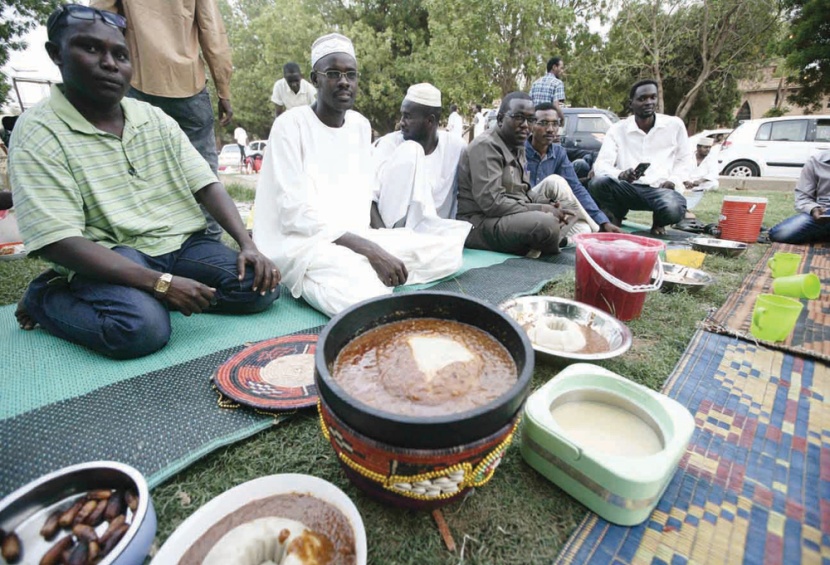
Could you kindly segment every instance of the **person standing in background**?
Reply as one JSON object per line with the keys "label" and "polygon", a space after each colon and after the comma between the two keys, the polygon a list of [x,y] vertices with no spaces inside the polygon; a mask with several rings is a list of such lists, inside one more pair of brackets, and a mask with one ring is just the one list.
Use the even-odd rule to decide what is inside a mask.
{"label": "person standing in background", "polygon": [[[230,97],[230,81],[233,69],[228,39],[216,0],[91,0],[90,7],[121,14],[127,18],[126,41],[132,57],[133,74],[128,97],[144,101],[156,106],[176,121],[196,149],[209,164],[214,173],[218,174],[218,158],[214,128],[214,116],[206,82],[205,62],[209,68],[219,98],[217,111],[220,125],[229,125],[233,112]],[[202,205],[202,210],[208,225],[205,233],[216,239],[221,238],[222,229]]]}
{"label": "person standing in background", "polygon": [[288,62],[283,67],[283,78],[276,81],[273,88],[271,100],[276,106],[275,117],[277,117],[287,110],[295,107],[311,105],[316,101],[316,88],[303,78],[299,65],[295,62]]}
{"label": "person standing in background", "polygon": [[565,73],[565,65],[563,60],[559,57],[552,57],[547,63],[547,74],[533,82],[530,91],[530,95],[535,106],[545,103],[552,103],[563,125],[565,120],[562,105],[565,99],[565,90],[563,81],[561,80]]}
{"label": "person standing in background", "polygon": [[474,138],[484,133],[485,129],[486,118],[481,105],[475,105],[476,111],[473,124],[473,138]]}
{"label": "person standing in background", "polygon": [[240,150],[240,171],[244,167],[246,156],[246,149],[248,136],[246,130],[240,126],[237,126],[234,131],[234,138],[238,145]]}
{"label": "person standing in background", "polygon": [[458,112],[458,108],[456,104],[452,104],[450,107],[450,113],[447,124],[447,131],[452,135],[458,137],[463,137],[463,120],[461,116]]}

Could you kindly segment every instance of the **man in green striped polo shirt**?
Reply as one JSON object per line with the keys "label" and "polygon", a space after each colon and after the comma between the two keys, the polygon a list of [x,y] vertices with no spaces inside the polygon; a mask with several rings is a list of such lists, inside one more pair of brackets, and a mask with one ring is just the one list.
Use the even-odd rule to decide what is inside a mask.
{"label": "man in green striped polo shirt", "polygon": [[[46,331],[115,358],[131,358],[146,355],[164,347],[170,336],[169,309],[189,314],[204,312],[244,313],[265,310],[278,296],[279,271],[253,244],[228,193],[173,119],[148,104],[125,98],[132,72],[129,52],[123,36],[124,17],[78,4],[59,7],[49,18],[47,51],[62,73],[63,85],[52,87],[51,97],[25,113],[18,122],[9,161],[13,192],[22,236],[29,252],[52,263],[54,267],[31,282],[16,313],[22,329],[33,329],[37,323]],[[241,247],[238,253],[205,235],[206,224],[198,203],[202,204]]]}

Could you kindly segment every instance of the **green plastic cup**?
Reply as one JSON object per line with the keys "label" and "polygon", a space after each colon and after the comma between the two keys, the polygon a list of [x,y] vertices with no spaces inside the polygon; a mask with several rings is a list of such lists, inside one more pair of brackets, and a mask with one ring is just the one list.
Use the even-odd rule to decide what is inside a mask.
{"label": "green plastic cup", "polygon": [[784,341],[792,331],[803,308],[803,304],[797,300],[787,297],[768,294],[762,294],[757,297],[753,311],[750,331],[753,336],[759,339],[771,342]]}
{"label": "green plastic cup", "polygon": [[806,298],[812,300],[818,298],[821,292],[821,281],[817,275],[811,273],[807,274],[780,277],[773,280],[773,292],[777,295],[799,298]]}
{"label": "green plastic cup", "polygon": [[791,276],[796,274],[801,261],[801,255],[793,253],[777,252],[767,263],[768,267],[771,269],[773,278]]}

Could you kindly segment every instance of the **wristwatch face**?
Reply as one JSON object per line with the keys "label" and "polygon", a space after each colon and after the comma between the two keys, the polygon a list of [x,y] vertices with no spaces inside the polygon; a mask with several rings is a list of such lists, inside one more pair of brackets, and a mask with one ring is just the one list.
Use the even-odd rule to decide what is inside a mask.
{"label": "wristwatch face", "polygon": [[154,292],[161,294],[165,294],[168,290],[170,286],[172,279],[172,275],[165,273],[157,280],[154,286]]}

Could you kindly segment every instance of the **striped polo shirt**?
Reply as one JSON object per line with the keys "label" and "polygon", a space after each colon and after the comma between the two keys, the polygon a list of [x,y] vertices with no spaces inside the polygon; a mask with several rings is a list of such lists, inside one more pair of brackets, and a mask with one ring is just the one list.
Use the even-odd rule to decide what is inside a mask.
{"label": "striped polo shirt", "polygon": [[23,114],[16,124],[9,164],[14,203],[23,240],[30,253],[69,237],[83,237],[107,247],[128,246],[153,257],[178,250],[188,236],[205,229],[206,223],[193,194],[217,180],[207,163],[193,147],[175,121],[160,110],[146,103],[127,98],[121,101],[125,122],[121,138],[98,129],[85,119],[66,98],[59,87],[52,86],[51,96]]}

